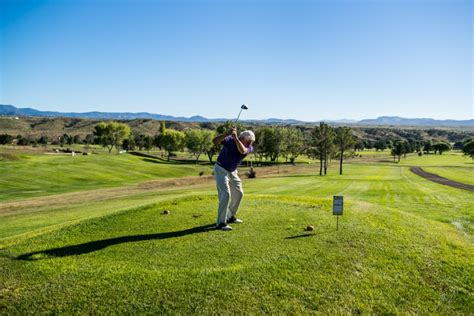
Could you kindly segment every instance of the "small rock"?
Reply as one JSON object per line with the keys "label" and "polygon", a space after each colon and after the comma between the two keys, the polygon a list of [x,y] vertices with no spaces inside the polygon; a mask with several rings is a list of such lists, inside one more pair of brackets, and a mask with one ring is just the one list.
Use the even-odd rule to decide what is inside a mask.
{"label": "small rock", "polygon": [[308,225],[305,230],[308,231],[313,231],[314,230],[314,226],[312,225]]}
{"label": "small rock", "polygon": [[164,210],[163,213],[165,215],[169,215],[170,213],[170,211],[168,210]]}

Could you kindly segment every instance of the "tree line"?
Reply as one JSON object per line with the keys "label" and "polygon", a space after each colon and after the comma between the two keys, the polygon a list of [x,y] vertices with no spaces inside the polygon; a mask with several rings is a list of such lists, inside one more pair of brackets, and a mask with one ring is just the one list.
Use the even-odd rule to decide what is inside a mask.
{"label": "tree line", "polygon": [[[464,150],[465,154],[474,157],[473,148],[474,138],[468,138],[457,142],[452,145],[444,141],[435,141],[425,138],[428,133],[443,133],[438,130],[431,130],[423,132],[416,130],[408,131],[379,128],[369,128],[356,130],[345,126],[334,127],[322,122],[314,127],[284,126],[261,126],[254,128],[256,136],[256,141],[254,145],[254,154],[257,164],[265,161],[278,162],[282,159],[286,162],[294,163],[298,156],[305,155],[320,162],[320,175],[327,175],[328,163],[335,158],[339,161],[339,173],[342,174],[343,160],[356,152],[369,148],[382,151],[389,149],[395,161],[409,153],[416,152],[420,155],[424,153],[436,153],[440,154],[453,148]],[[0,134],[0,144],[35,145],[61,145],[83,144],[87,145],[99,144],[107,148],[110,153],[113,149],[130,151],[139,150],[151,151],[154,147],[165,151],[168,160],[177,153],[186,149],[194,156],[196,163],[202,155],[206,155],[211,164],[215,155],[219,152],[220,148],[212,144],[212,140],[217,134],[222,133],[235,124],[231,121],[214,126],[197,127],[180,130],[167,128],[165,122],[161,121],[159,131],[155,136],[132,133],[130,126],[124,123],[110,121],[100,123],[95,126],[93,132],[83,137],[64,134],[60,137],[49,139],[45,136],[41,136],[35,139],[19,135],[15,137],[7,134]],[[238,130],[243,130],[244,126],[237,122]]]}

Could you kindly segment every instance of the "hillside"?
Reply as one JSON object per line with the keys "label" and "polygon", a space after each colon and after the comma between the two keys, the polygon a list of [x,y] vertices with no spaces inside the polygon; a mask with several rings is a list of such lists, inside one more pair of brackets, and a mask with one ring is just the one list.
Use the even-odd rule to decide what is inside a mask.
{"label": "hillside", "polygon": [[[190,117],[176,117],[168,115],[156,114],[144,112],[135,113],[127,112],[98,112],[98,111],[79,113],[69,112],[42,111],[30,108],[20,108],[10,105],[4,105],[0,104],[0,116],[29,117],[60,117],[90,119],[107,119],[122,120],[145,119],[185,122],[222,122],[230,119],[227,118],[219,118],[211,119],[197,115]],[[342,119],[340,120],[328,120],[321,119],[319,120],[335,124],[366,125],[370,126],[375,125],[400,126],[429,126],[433,127],[440,126],[474,126],[474,119],[466,120],[436,120],[429,118],[404,118],[396,116],[384,116],[374,119],[366,119],[358,121]],[[252,119],[244,120],[248,123],[261,124],[303,124],[308,122],[292,119],[267,118],[269,119],[257,120]]]}
{"label": "hillside", "polygon": [[[27,138],[38,138],[45,135],[50,141],[66,134],[73,136],[78,135],[82,138],[89,134],[93,133],[94,127],[103,120],[97,119],[63,118],[65,117],[46,118],[32,117],[0,117],[0,134],[8,134],[14,136],[20,135]],[[368,142],[365,147],[371,147],[370,143],[383,139],[388,140],[395,140],[412,138],[418,140],[423,140],[446,141],[452,143],[462,141],[468,138],[474,138],[474,127],[416,127],[382,126],[370,127],[351,125],[354,135],[360,139]],[[133,120],[118,120],[121,122],[128,124],[135,135],[146,135],[153,136],[158,134],[160,129],[161,121],[150,119],[135,119]],[[166,127],[179,130],[183,130],[187,128],[203,128],[215,130],[220,123],[208,122],[189,122],[165,121]],[[269,124],[245,122],[245,128],[256,130]],[[301,130],[306,131],[313,128],[316,124],[304,123],[306,124],[297,125]],[[279,124],[284,127],[287,124]]]}

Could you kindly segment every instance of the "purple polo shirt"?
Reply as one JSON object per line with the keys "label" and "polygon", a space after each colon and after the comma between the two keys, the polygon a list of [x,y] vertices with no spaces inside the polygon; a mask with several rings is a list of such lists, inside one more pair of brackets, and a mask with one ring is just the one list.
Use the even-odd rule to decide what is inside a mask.
{"label": "purple polo shirt", "polygon": [[[223,147],[217,159],[218,164],[225,169],[230,172],[235,171],[241,162],[246,156],[241,154],[238,150],[236,143],[231,135],[225,138],[221,143]],[[247,149],[249,154],[253,151],[253,147],[250,145]]]}

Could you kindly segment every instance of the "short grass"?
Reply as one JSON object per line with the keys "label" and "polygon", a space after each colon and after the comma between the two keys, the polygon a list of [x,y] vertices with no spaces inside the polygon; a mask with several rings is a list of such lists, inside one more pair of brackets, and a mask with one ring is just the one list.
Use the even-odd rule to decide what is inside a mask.
{"label": "short grass", "polygon": [[470,167],[459,167],[454,167],[426,167],[422,170],[439,175],[448,179],[467,184],[474,185],[474,168]]}
{"label": "short grass", "polygon": [[436,154],[426,154],[419,156],[414,153],[407,155],[407,158],[401,158],[400,164],[404,165],[408,165],[426,167],[432,166],[433,167],[456,166],[470,167],[474,167],[474,161],[469,157],[464,155],[460,152],[454,151],[449,151],[451,152],[446,152],[441,155]]}
{"label": "short grass", "polygon": [[212,169],[209,164],[199,164],[165,163],[158,159],[134,156],[129,154],[102,154],[85,156],[81,155],[73,156],[69,155],[41,154],[34,155],[30,154],[13,154],[9,153],[6,160],[0,163],[0,201],[15,200],[61,193],[115,187],[137,183],[149,180],[193,176],[198,176],[201,172],[205,175],[211,175]]}
{"label": "short grass", "polygon": [[[433,183],[410,172],[408,159],[418,159],[414,165],[436,166],[436,161],[428,157],[409,157],[402,163],[346,163],[343,176],[337,175],[337,164],[332,165],[328,176],[321,177],[314,171],[288,172],[261,177],[257,168],[257,179],[243,179],[246,193],[239,215],[246,221],[229,232],[214,230],[217,202],[214,183],[204,183],[199,186],[135,192],[102,200],[69,203],[65,194],[55,195],[58,201],[49,207],[45,205],[33,210],[28,207],[30,199],[22,200],[26,205],[0,214],[0,313],[99,313],[208,314],[249,313],[396,314],[471,314],[474,309],[473,193]],[[331,213],[332,195],[344,195],[345,212],[336,231],[336,219]],[[462,156],[443,156],[436,167],[452,165],[473,168]],[[308,233],[303,228],[310,223],[316,230]],[[163,210],[171,210],[171,215],[163,215]]]}
{"label": "short grass", "polygon": [[[35,313],[47,310],[54,313],[73,312],[85,313],[296,313],[318,311],[324,313],[468,313],[472,312],[473,249],[454,228],[406,212],[387,209],[368,203],[349,202],[346,206],[347,212],[341,219],[340,230],[336,230],[330,199],[293,199],[249,195],[240,215],[247,221],[230,233],[213,230],[216,198],[205,196],[183,199],[161,204],[152,204],[101,218],[87,221],[23,241],[2,251],[0,274],[1,285],[0,308],[4,312]],[[311,234],[301,229],[310,222],[317,227]],[[161,215],[164,209],[170,209],[171,215]]]}

